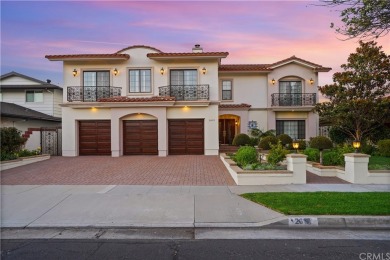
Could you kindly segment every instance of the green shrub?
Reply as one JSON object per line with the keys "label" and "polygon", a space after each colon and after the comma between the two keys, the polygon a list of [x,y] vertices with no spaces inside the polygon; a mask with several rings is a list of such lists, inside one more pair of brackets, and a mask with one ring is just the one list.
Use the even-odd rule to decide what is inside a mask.
{"label": "green shrub", "polygon": [[259,137],[261,133],[261,131],[257,128],[252,128],[254,129],[250,129],[250,135],[253,137]]}
{"label": "green shrub", "polygon": [[250,144],[248,145],[253,146],[257,146],[259,141],[259,138],[255,137],[250,137]]}
{"label": "green shrub", "polygon": [[236,146],[242,146],[249,145],[251,141],[249,136],[246,134],[241,133],[241,134],[236,135],[233,140],[232,144]]}
{"label": "green shrub", "polygon": [[371,144],[363,143],[362,148],[361,146],[361,151],[362,153],[371,155],[375,153],[376,152],[376,148],[375,146]]}
{"label": "green shrub", "polygon": [[281,165],[277,165],[266,163],[261,163],[263,164],[257,163],[253,163],[255,164],[250,164],[243,168],[246,170],[286,170],[286,166]]}
{"label": "green shrub", "polygon": [[36,150],[32,150],[32,151],[25,149],[22,150],[17,153],[18,157],[23,157],[32,156],[40,154],[40,151]]}
{"label": "green shrub", "polygon": [[293,140],[292,139],[289,135],[285,134],[279,134],[281,135],[277,136],[277,139],[281,141],[282,144],[285,148],[288,145],[292,144]]}
{"label": "green shrub", "polygon": [[333,147],[333,145],[332,141],[328,138],[324,136],[316,136],[318,137],[311,138],[309,143],[311,148],[315,148],[320,150],[329,149]]}
{"label": "green shrub", "polygon": [[322,165],[329,166],[340,166],[344,165],[344,157],[339,155],[341,154],[335,150],[331,150],[324,153],[323,157],[323,161]]}
{"label": "green shrub", "polygon": [[7,154],[11,154],[19,151],[24,143],[26,142],[26,139],[21,136],[21,131],[20,131],[14,127],[4,127],[0,129],[1,133],[1,152]]}
{"label": "green shrub", "polygon": [[378,151],[381,156],[390,157],[390,139],[383,139],[385,140],[381,140],[377,143],[378,147]]}
{"label": "green shrub", "polygon": [[257,157],[257,152],[255,148],[251,146],[241,146],[235,155],[235,160],[239,166],[244,167],[249,164],[252,164],[258,162]]}
{"label": "green shrub", "polygon": [[278,139],[274,136],[268,136],[261,138],[261,139],[258,146],[260,146],[258,147],[264,150],[268,150],[271,149],[270,143],[271,144],[276,145],[278,143]]}
{"label": "green shrub", "polygon": [[280,141],[279,140],[278,144],[274,145],[271,144],[271,149],[269,152],[267,159],[268,163],[276,165],[274,164],[276,164],[282,161],[284,161],[283,160],[289,152],[285,149],[283,147]]}
{"label": "green shrub", "polygon": [[345,146],[338,147],[326,152],[324,152],[322,164],[326,166],[332,165],[337,166],[343,166],[345,165],[345,161],[344,154],[348,153],[352,153],[354,151],[353,147],[347,145],[343,145]]}
{"label": "green shrub", "polygon": [[307,159],[309,161],[315,162],[319,162],[320,158],[320,153],[318,149],[312,148],[306,148],[303,153],[308,156]]}
{"label": "green shrub", "polygon": [[262,132],[260,133],[260,137],[264,137],[271,136],[276,137],[276,130],[270,129],[272,130],[268,130],[264,132]]}
{"label": "green shrub", "polygon": [[18,158],[17,154],[13,153],[7,153],[3,151],[1,151],[0,158],[1,161],[12,160],[16,159]]}

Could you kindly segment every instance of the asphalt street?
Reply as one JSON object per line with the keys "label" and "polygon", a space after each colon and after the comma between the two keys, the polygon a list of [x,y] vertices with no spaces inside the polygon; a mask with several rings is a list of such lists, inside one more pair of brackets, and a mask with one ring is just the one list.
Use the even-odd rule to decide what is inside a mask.
{"label": "asphalt street", "polygon": [[356,259],[365,260],[376,259],[385,260],[390,259],[390,241],[386,240],[296,240],[289,239],[271,240],[148,240],[58,240],[51,240],[35,239],[31,240],[2,240],[1,259],[21,259],[25,260],[32,259],[105,259],[140,259],[144,260],[153,259],[214,259],[263,259],[272,260],[289,259],[293,260],[312,259]]}

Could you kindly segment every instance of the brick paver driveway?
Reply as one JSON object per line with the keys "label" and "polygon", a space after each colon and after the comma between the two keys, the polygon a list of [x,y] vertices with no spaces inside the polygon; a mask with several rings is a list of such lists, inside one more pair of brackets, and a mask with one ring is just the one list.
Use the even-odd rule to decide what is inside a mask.
{"label": "brick paver driveway", "polygon": [[221,161],[218,156],[184,155],[178,156],[159,157],[155,156],[126,156],[114,158],[107,156],[60,157],[52,157],[51,159],[3,171],[1,174],[1,184],[6,185],[86,185],[90,184],[103,185],[192,185],[235,185],[234,181]]}

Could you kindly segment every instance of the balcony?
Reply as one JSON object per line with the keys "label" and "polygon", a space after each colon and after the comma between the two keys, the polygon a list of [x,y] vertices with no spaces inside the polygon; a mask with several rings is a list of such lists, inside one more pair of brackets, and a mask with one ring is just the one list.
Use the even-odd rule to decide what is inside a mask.
{"label": "balcony", "polygon": [[67,98],[68,102],[78,101],[85,102],[96,102],[98,99],[103,98],[116,97],[121,96],[121,88],[119,87],[105,86],[71,86],[67,87]]}
{"label": "balcony", "polygon": [[207,84],[203,84],[199,85],[171,85],[159,87],[159,96],[174,97],[175,97],[176,101],[192,101],[205,100],[209,100],[209,85]]}
{"label": "balcony", "polygon": [[295,94],[279,93],[275,93],[271,95],[272,100],[271,105],[274,106],[300,106],[298,107],[305,106],[315,106],[316,102],[316,93],[300,94]]}

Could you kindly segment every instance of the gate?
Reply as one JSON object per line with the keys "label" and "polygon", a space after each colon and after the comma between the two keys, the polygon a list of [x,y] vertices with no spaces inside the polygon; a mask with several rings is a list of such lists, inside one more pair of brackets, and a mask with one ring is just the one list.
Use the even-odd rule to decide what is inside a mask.
{"label": "gate", "polygon": [[42,128],[40,129],[41,139],[41,153],[44,154],[48,154],[56,156],[61,156],[62,154],[62,130],[59,126],[58,128]]}

